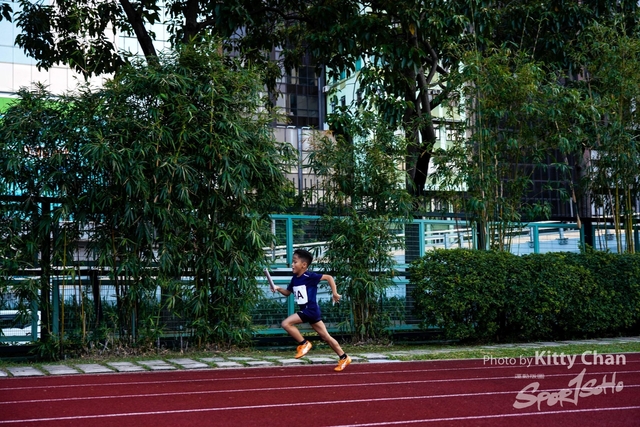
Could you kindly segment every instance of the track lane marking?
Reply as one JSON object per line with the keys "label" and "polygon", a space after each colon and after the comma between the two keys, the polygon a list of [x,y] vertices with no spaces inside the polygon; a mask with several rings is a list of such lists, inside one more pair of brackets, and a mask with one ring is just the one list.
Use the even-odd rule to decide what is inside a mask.
{"label": "track lane marking", "polygon": [[[282,403],[274,404],[241,406],[218,408],[205,408],[178,410],[136,412],[90,415],[73,416],[12,420],[0,420],[0,424],[32,423],[37,422],[65,421],[110,418],[143,416],[183,414],[228,411],[237,410],[282,408]],[[346,404],[380,402],[393,401],[405,401],[435,398],[432,396],[409,396],[411,397],[374,398],[333,401],[296,402],[296,406],[341,405]],[[538,412],[524,412],[520,414],[501,414],[481,416],[476,416],[478,420],[484,417],[491,418],[506,416],[522,416],[544,414],[559,414],[577,412],[588,412],[598,410],[619,410],[640,409],[640,406],[630,406],[628,407],[620,407],[577,410],[569,410]],[[372,424],[359,424],[350,426],[367,426],[388,425],[392,423],[376,423]],[[428,419],[425,421],[415,420],[414,423],[421,422],[434,422]],[[467,394],[460,394],[452,397],[462,397]],[[435,420],[448,420],[448,418],[432,419]],[[395,424],[406,423],[404,422],[395,422]],[[464,419],[464,417],[458,417],[458,419]]]}
{"label": "track lane marking", "polygon": [[434,422],[458,421],[473,420],[490,419],[508,417],[518,417],[540,415],[563,415],[575,413],[614,411],[640,409],[640,406],[629,406],[625,407],[615,407],[601,408],[583,409],[554,411],[530,412],[515,414],[496,414],[472,416],[460,417],[451,417],[428,419],[397,421],[390,421],[378,423],[347,424],[343,425],[332,425],[327,427],[369,427],[395,425],[399,425]]}
{"label": "track lane marking", "polygon": [[[340,384],[314,385],[257,388],[245,389],[215,390],[175,392],[157,393],[131,394],[100,396],[91,396],[22,400],[0,402],[0,405],[14,405],[25,404],[63,402],[133,398],[160,397],[202,395],[210,394],[266,392],[295,390],[331,388],[350,387],[375,387],[393,385],[420,384],[436,382],[450,382],[450,380],[416,380],[412,381],[404,381],[372,383]],[[640,384],[628,384],[624,383],[624,388],[629,388],[640,387]],[[496,394],[517,393],[522,390],[516,390],[505,392],[491,392]],[[557,391],[563,388],[549,388],[547,389],[538,389],[538,391]],[[478,380],[480,381],[495,378],[479,378],[471,380]],[[443,397],[449,395],[434,395],[434,397]],[[505,377],[501,379],[515,379],[512,377]],[[463,395],[476,395],[476,393],[469,393]],[[491,394],[492,393],[479,393],[477,395]],[[451,396],[460,396],[458,393]]]}
{"label": "track lane marking", "polygon": [[[158,397],[180,395],[180,396],[225,393],[247,393],[251,392],[308,389],[336,388],[345,387],[375,387],[393,385],[418,384],[452,382],[475,381],[516,380],[524,380],[524,378],[516,378],[512,376],[506,377],[453,378],[405,381],[389,381],[370,383],[357,383],[308,385],[300,386],[288,386],[241,389],[189,391],[178,391],[170,393],[156,393],[128,394],[104,396],[63,397],[59,398],[43,399],[17,400],[0,402],[0,405],[15,405],[36,403],[57,402],[66,402],[88,400],[116,399],[125,398]],[[575,373],[568,373],[564,374],[551,374],[545,375],[545,378],[550,377],[562,377],[575,376]],[[609,375],[613,372],[590,372],[589,375]],[[616,371],[617,374],[640,373],[640,371]],[[636,385],[632,384],[625,384],[624,387],[640,387],[640,384]],[[552,387],[551,389],[540,389],[541,391],[546,390],[561,390]]]}

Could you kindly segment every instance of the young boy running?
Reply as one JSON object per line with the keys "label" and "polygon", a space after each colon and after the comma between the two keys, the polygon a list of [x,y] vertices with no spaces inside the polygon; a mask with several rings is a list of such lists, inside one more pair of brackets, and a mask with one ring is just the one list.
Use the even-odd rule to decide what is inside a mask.
{"label": "young boy running", "polygon": [[274,290],[287,297],[293,293],[296,300],[300,307],[300,311],[283,320],[282,326],[298,344],[296,358],[300,358],[307,354],[313,345],[306,340],[295,325],[305,322],[309,323],[318,334],[336,353],[339,357],[338,365],[333,369],[340,372],[351,363],[351,359],[342,349],[337,341],[330,336],[322,320],[319,306],[316,300],[318,283],[324,279],[328,282],[332,291],[332,298],[334,302],[339,302],[342,296],[337,293],[336,285],[332,276],[308,271],[313,259],[312,253],[302,249],[296,249],[293,255],[292,267],[293,277],[286,289],[276,286]]}

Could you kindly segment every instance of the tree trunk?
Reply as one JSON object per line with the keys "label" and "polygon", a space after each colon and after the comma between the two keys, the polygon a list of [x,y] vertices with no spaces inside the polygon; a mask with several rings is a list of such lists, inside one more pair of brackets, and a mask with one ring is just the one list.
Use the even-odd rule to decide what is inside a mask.
{"label": "tree trunk", "polygon": [[143,19],[136,11],[132,5],[128,0],[120,0],[120,3],[127,16],[127,18],[133,29],[140,46],[142,49],[145,56],[150,63],[157,63],[157,53],[152,39],[144,25]]}

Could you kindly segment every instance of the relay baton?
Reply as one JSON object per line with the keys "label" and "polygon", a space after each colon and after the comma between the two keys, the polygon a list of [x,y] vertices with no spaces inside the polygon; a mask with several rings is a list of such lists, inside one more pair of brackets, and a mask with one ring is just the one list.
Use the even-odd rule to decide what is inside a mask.
{"label": "relay baton", "polygon": [[264,271],[270,285],[270,288],[272,292],[274,292],[276,291],[276,287],[274,282],[267,268],[265,268]]}

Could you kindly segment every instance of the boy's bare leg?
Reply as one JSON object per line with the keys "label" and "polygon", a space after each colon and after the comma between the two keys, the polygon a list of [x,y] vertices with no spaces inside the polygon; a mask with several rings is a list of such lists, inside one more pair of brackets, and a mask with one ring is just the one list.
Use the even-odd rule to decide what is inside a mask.
{"label": "boy's bare leg", "polygon": [[295,313],[282,321],[281,325],[283,329],[285,329],[292,338],[298,343],[303,342],[304,338],[298,329],[295,325],[302,323],[302,320],[299,315]]}
{"label": "boy's bare leg", "polygon": [[312,327],[325,342],[327,342],[330,347],[335,351],[338,356],[343,356],[344,352],[338,342],[334,338],[330,336],[323,321],[318,322],[311,325]]}

